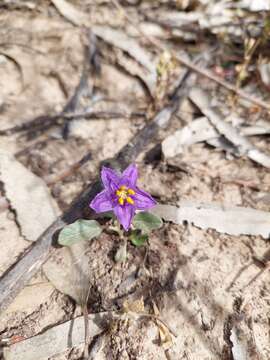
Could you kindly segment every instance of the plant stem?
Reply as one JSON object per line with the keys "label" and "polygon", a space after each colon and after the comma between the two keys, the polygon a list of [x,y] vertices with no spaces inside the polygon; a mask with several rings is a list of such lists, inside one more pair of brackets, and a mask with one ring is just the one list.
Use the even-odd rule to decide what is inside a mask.
{"label": "plant stem", "polygon": [[85,341],[84,350],[84,354],[83,356],[84,360],[88,360],[89,354],[89,321],[88,317],[87,300],[86,302],[83,306],[84,326],[85,324]]}

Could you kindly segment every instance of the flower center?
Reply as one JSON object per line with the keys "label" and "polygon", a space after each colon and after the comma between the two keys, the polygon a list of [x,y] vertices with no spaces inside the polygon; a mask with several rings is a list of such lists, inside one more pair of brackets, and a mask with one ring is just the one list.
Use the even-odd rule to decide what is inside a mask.
{"label": "flower center", "polygon": [[135,191],[132,189],[128,188],[124,185],[123,185],[119,187],[119,188],[116,192],[116,194],[118,198],[118,202],[120,205],[124,205],[125,202],[132,205],[134,204],[134,201],[131,196],[134,195],[135,195]]}

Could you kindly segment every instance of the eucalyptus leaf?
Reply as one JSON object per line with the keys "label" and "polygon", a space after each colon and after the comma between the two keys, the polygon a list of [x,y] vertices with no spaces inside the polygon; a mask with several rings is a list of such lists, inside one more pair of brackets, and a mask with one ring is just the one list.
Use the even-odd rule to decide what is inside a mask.
{"label": "eucalyptus leaf", "polygon": [[143,234],[139,231],[132,231],[130,235],[130,240],[133,245],[137,247],[144,246],[148,239],[148,235],[147,234]]}
{"label": "eucalyptus leaf", "polygon": [[94,238],[94,237],[98,237],[101,234],[102,230],[98,222],[94,220],[87,220],[79,219],[73,223],[64,227],[61,231],[58,238],[58,243],[61,245],[66,246],[70,246],[81,241],[88,241]]}
{"label": "eucalyptus leaf", "polygon": [[133,224],[135,228],[140,230],[144,233],[148,233],[153,230],[157,229],[161,227],[163,223],[162,219],[158,216],[148,212],[141,212],[137,214],[136,214],[133,220]]}

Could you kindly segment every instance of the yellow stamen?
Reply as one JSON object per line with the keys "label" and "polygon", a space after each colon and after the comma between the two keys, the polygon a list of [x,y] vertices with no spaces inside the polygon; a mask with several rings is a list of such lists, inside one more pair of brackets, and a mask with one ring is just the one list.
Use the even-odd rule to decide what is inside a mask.
{"label": "yellow stamen", "polygon": [[119,204],[122,205],[124,204],[124,198],[123,197],[119,197],[118,200]]}
{"label": "yellow stamen", "polygon": [[124,205],[125,201],[129,204],[134,204],[134,200],[129,196],[135,195],[135,191],[132,189],[127,188],[125,185],[123,185],[119,187],[117,191],[116,189],[115,195],[116,194],[118,198],[118,202],[120,205]]}
{"label": "yellow stamen", "polygon": [[127,197],[126,200],[128,203],[133,205],[134,204],[134,200],[130,197]]}

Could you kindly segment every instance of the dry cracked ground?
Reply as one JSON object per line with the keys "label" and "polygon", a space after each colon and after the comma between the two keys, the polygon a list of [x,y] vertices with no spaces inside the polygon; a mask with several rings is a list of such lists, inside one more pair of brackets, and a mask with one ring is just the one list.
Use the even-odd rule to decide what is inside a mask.
{"label": "dry cracked ground", "polygon": [[[172,210],[176,218],[177,206],[191,204],[191,214],[185,211],[178,220],[168,219],[165,213],[163,227],[152,234],[148,246],[136,247],[128,242],[126,259],[122,262],[115,262],[115,254],[122,244],[116,233],[109,231],[110,221],[101,220],[105,231],[100,237],[71,248],[55,247],[46,263],[0,315],[0,335],[1,355],[5,360],[82,359],[84,346],[84,328],[81,308],[76,301],[82,292],[88,292],[89,332],[89,359],[192,360],[270,360],[270,287],[269,283],[270,183],[269,101],[270,71],[267,32],[269,28],[267,1],[259,7],[258,1],[199,1],[63,1],[32,1],[0,0],[0,283],[7,273],[33,245],[38,236],[52,223],[57,216],[68,209],[72,200],[97,177],[101,161],[112,157],[127,144],[133,141],[135,134],[169,103],[171,95],[185,69],[176,58],[181,56],[201,68],[206,68],[216,77],[242,90],[251,100],[231,92],[217,82],[194,71],[189,74],[187,93],[166,128],[162,128],[158,135],[147,139],[144,149],[136,160],[140,175],[140,185],[152,194],[159,204],[173,205]],[[199,204],[205,207],[204,215],[196,215]],[[263,104],[255,103],[254,97],[262,100]]]}

